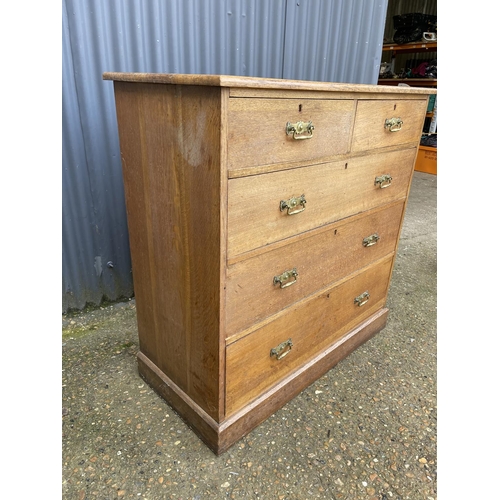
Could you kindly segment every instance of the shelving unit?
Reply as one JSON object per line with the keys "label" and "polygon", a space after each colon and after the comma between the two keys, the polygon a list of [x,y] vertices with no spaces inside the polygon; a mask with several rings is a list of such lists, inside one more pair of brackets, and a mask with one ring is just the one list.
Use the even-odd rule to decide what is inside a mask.
{"label": "shelving unit", "polygon": [[378,82],[379,85],[397,85],[400,83],[405,83],[413,87],[428,87],[437,88],[437,79],[423,78],[386,78],[382,79],[379,79]]}
{"label": "shelving unit", "polygon": [[382,51],[388,51],[392,52],[391,61],[391,69],[394,74],[395,66],[395,60],[397,55],[407,53],[413,53],[430,52],[437,51],[437,41],[435,42],[423,42],[403,44],[396,44],[392,43],[388,44],[384,44]]}
{"label": "shelving unit", "polygon": [[[392,74],[396,74],[396,59],[398,55],[414,53],[437,52],[437,42],[426,42],[422,41],[405,44],[397,44],[393,43],[385,44],[382,49],[383,52],[390,52],[391,56],[390,66]],[[437,148],[420,145],[415,170],[429,173],[437,175]],[[414,87],[426,87],[437,88],[437,79],[425,78],[381,78],[377,81],[379,85],[389,85],[396,86],[402,83]],[[434,115],[434,110],[427,112],[426,117],[432,118]]]}

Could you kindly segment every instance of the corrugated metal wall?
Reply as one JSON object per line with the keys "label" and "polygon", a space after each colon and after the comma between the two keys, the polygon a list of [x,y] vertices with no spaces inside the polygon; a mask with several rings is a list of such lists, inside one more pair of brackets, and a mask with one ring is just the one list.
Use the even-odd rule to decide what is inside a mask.
{"label": "corrugated metal wall", "polygon": [[109,71],[225,74],[376,84],[386,18],[387,0],[219,0],[63,0],[63,262],[63,311],[83,308],[87,303],[98,304],[104,299],[113,300],[134,295],[117,129],[112,82],[102,80],[102,72]]}
{"label": "corrugated metal wall", "polygon": [[387,0],[380,1],[362,0],[352,1],[301,0],[287,2],[287,8],[283,78],[375,84],[377,81],[383,42],[383,34],[386,18]]}

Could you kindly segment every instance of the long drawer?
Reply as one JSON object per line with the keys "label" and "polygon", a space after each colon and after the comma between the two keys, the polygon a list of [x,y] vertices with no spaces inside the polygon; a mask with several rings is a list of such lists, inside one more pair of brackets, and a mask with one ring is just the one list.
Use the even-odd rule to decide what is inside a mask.
{"label": "long drawer", "polygon": [[[354,117],[355,100],[280,99],[231,98],[228,105],[228,170],[233,171],[254,166],[291,162],[310,162],[323,157],[347,153],[349,148]],[[300,130],[298,123],[304,124],[304,129]],[[307,129],[310,121],[314,129]]]}
{"label": "long drawer", "polygon": [[350,330],[354,325],[363,321],[384,305],[388,288],[392,259],[390,257],[375,264],[360,274],[346,281],[304,304],[293,307],[274,321],[253,333],[227,346],[226,351],[226,415],[230,415],[251,401],[305,363]]}
{"label": "long drawer", "polygon": [[347,160],[228,180],[228,232],[227,253],[228,259],[243,253],[349,216],[406,197],[417,149],[412,148],[354,158]]}
{"label": "long drawer", "polygon": [[226,337],[230,337],[279,311],[348,275],[395,251],[404,205],[404,201],[371,211],[360,217],[351,218],[329,225],[327,229],[289,244],[238,262],[228,268],[226,286]]}
{"label": "long drawer", "polygon": [[370,150],[378,148],[418,142],[421,136],[423,124],[423,119],[427,105],[427,99],[417,100],[358,100],[351,152]]}

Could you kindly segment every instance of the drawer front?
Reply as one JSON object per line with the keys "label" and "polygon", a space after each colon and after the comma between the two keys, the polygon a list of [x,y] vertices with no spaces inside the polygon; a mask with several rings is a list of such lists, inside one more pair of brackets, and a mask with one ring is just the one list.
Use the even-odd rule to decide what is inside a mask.
{"label": "drawer front", "polygon": [[362,100],[358,101],[353,135],[352,152],[362,151],[391,146],[419,142],[421,135],[427,107],[427,99],[423,100]]}
{"label": "drawer front", "polygon": [[[392,258],[388,258],[360,274],[300,306],[293,307],[279,318],[253,333],[227,346],[226,351],[226,415],[230,415],[252,401],[258,396],[298,368],[379,309],[384,305],[388,287]],[[356,304],[355,299],[362,296],[365,291],[369,293],[368,301],[360,306],[366,298],[360,298]]]}
{"label": "drawer front", "polygon": [[369,212],[361,218],[349,219],[329,225],[327,230],[245,260],[236,263],[228,268],[226,283],[226,336],[229,337],[276,313],[297,301],[314,293],[395,251],[404,205],[403,201],[385,208]]}
{"label": "drawer front", "polygon": [[[228,180],[228,259],[235,256],[309,230],[405,197],[407,192],[417,150],[415,147],[407,150],[395,151],[354,158],[347,161],[329,163]],[[393,181],[375,184],[375,178],[381,179],[385,175],[390,175]],[[287,202],[292,208],[283,207],[282,201]]]}
{"label": "drawer front", "polygon": [[[228,168],[230,172],[249,167],[291,162],[313,162],[322,157],[348,153],[354,119],[355,100],[277,99],[230,98],[228,108]],[[306,131],[294,134],[291,129],[286,133],[286,123],[295,124],[299,122],[313,124],[312,135]],[[300,126],[294,128],[299,131]]]}

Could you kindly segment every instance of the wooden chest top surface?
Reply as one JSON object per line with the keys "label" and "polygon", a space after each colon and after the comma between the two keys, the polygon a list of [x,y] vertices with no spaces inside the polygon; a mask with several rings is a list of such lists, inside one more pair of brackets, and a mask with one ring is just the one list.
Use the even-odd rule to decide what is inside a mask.
{"label": "wooden chest top surface", "polygon": [[423,94],[427,95],[437,93],[436,89],[412,87],[406,87],[348,83],[307,81],[308,80],[295,80],[227,75],[191,74],[147,73],[115,72],[106,72],[102,75],[104,80],[124,81],[129,82],[152,83],[179,85],[194,85],[245,88],[278,89],[341,92],[359,92],[401,94]]}

